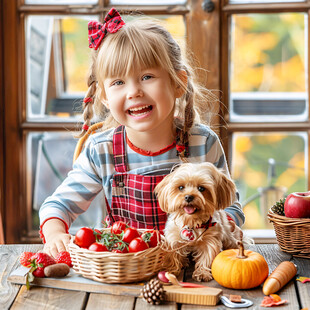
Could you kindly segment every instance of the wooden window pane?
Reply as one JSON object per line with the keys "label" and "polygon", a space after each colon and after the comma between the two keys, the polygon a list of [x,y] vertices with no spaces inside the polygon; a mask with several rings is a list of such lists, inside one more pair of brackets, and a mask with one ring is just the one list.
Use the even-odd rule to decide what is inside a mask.
{"label": "wooden window pane", "polygon": [[266,122],[305,121],[308,115],[308,96],[306,83],[308,78],[307,63],[307,15],[303,13],[277,13],[275,14],[233,14],[231,20],[230,88],[230,121],[236,121],[255,122],[259,121]]}
{"label": "wooden window pane", "polygon": [[92,19],[96,19],[96,17],[84,17],[80,18],[76,17],[66,17],[59,19],[60,33],[62,34],[63,56],[64,82],[64,94],[70,96],[75,95],[83,98],[87,89],[86,78],[86,74],[88,71],[89,66],[90,50],[88,46],[88,22]]}
{"label": "wooden window pane", "polygon": [[66,5],[64,4],[73,5],[79,5],[77,4],[84,5],[90,5],[97,4],[98,2],[98,0],[25,0],[25,4],[34,5]]}
{"label": "wooden window pane", "polygon": [[[32,232],[37,233],[39,226],[38,212],[45,199],[53,193],[66,177],[68,173],[72,168],[73,162],[73,155],[76,145],[76,141],[70,132],[33,132],[27,135],[27,155],[28,193],[29,201],[28,203],[31,207],[28,216],[29,220],[28,227],[28,235]],[[70,229],[70,233],[75,233],[77,229],[83,226],[101,227],[101,222],[105,217],[105,207],[103,193],[100,193],[95,199],[86,213],[81,215],[73,224]]]}
{"label": "wooden window pane", "polygon": [[[86,83],[90,57],[90,50],[88,46],[87,33],[87,24],[89,20],[94,19],[98,20],[98,16],[50,16],[44,15],[38,16],[30,15],[27,20],[26,35],[27,39],[26,43],[27,81],[27,120],[32,121],[36,120],[53,121],[58,122],[80,118],[82,101],[87,89]],[[161,15],[153,17],[161,20],[175,38],[179,41],[181,46],[185,46],[185,25],[183,16],[179,15]],[[123,16],[124,20],[127,21],[136,17],[127,16]]]}
{"label": "wooden window pane", "polygon": [[130,1],[126,0],[110,0],[110,4],[113,5],[179,5],[186,4],[187,0],[134,0]]}
{"label": "wooden window pane", "polygon": [[[46,120],[56,120],[61,123],[66,119],[73,119],[79,116],[73,110],[82,99],[86,91],[86,75],[88,71],[90,51],[87,39],[87,22],[91,19],[99,19],[95,16],[89,17],[73,16],[49,16],[45,15],[37,16],[28,16],[27,33],[27,42],[36,41],[35,45],[27,43],[28,95],[28,120],[42,120],[46,125]],[[26,188],[27,204],[27,236],[37,236],[39,225],[38,211],[46,198],[51,195],[62,182],[72,167],[73,154],[77,141],[70,132],[53,132],[33,131],[26,134],[27,182]],[[74,235],[78,228],[84,226],[101,227],[101,222],[105,217],[105,201],[102,191],[92,203],[89,210],[77,218],[69,230]],[[152,17],[161,20],[164,26],[168,29],[184,49],[185,45],[185,22],[182,15],[157,15]],[[35,94],[40,94],[44,108],[40,108],[40,100],[34,101]],[[125,22],[136,17],[128,16],[123,16]],[[36,73],[41,75],[41,79],[36,76],[30,76]],[[53,104],[53,100],[58,100],[58,105]],[[39,67],[39,73],[33,69]],[[56,86],[60,79],[61,85]],[[33,103],[39,101],[37,105]]]}
{"label": "wooden window pane", "polygon": [[27,18],[26,37],[27,97],[27,119],[30,120],[58,120],[68,119],[80,115],[82,100],[87,88],[86,81],[86,74],[89,64],[89,51],[87,37],[87,22],[95,17],[84,17],[30,16]]}
{"label": "wooden window pane", "polygon": [[232,142],[232,177],[236,182],[244,208],[246,218],[245,229],[272,229],[272,227],[268,222],[266,215],[269,209],[272,205],[286,194],[293,192],[304,191],[307,189],[307,173],[308,161],[307,157],[308,151],[308,137],[306,132],[268,132],[258,133],[248,132],[244,133],[238,132],[234,132]]}
{"label": "wooden window pane", "polygon": [[242,4],[259,3],[267,3],[265,4],[272,3],[279,3],[296,2],[307,2],[304,0],[229,0],[229,3],[234,4]]}

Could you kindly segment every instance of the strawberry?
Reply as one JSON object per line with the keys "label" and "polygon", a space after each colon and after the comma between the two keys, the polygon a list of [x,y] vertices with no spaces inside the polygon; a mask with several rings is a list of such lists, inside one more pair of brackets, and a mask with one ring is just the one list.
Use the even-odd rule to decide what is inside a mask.
{"label": "strawberry", "polygon": [[38,268],[34,270],[32,274],[34,275],[32,276],[39,278],[39,277],[41,278],[45,277],[44,271],[44,267],[38,267]]}
{"label": "strawberry", "polygon": [[57,263],[64,263],[68,265],[69,267],[73,267],[70,255],[70,253],[66,251],[61,251],[63,252],[59,252],[56,256],[55,259]]}
{"label": "strawberry", "polygon": [[34,277],[44,277],[44,268],[50,265],[56,264],[56,262],[52,257],[47,254],[42,252],[38,252],[33,255],[30,259],[30,267],[31,267],[26,277],[26,285],[28,290],[30,288],[30,284],[34,279]]}
{"label": "strawberry", "polygon": [[36,253],[30,252],[23,252],[20,256],[19,260],[22,266],[26,267],[30,267],[30,263],[31,261],[30,262],[31,257]]}
{"label": "strawberry", "polygon": [[35,268],[35,269],[39,267],[45,267],[54,264],[56,264],[56,262],[52,257],[47,254],[42,252],[39,252],[35,254],[31,257],[31,266]]}

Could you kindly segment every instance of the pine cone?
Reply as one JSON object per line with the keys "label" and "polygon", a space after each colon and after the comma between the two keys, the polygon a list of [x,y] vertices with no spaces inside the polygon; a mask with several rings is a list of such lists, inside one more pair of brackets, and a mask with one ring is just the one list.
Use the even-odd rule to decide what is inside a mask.
{"label": "pine cone", "polygon": [[151,304],[156,305],[160,304],[160,303],[164,298],[165,290],[164,292],[163,286],[157,278],[154,278],[149,281],[149,282],[145,284],[141,290],[141,293],[144,300]]}
{"label": "pine cone", "polygon": [[284,208],[285,198],[283,199],[279,199],[281,200],[277,202],[272,206],[271,210],[275,213],[283,216],[285,215],[284,210]]}

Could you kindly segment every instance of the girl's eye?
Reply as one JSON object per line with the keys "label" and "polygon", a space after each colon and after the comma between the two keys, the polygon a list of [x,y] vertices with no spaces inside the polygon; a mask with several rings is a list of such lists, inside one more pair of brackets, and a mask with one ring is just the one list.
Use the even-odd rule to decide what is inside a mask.
{"label": "girl's eye", "polygon": [[148,80],[152,78],[152,76],[150,75],[144,75],[142,78],[142,80]]}
{"label": "girl's eye", "polygon": [[179,186],[178,188],[181,192],[184,188],[184,186]]}
{"label": "girl's eye", "polygon": [[112,87],[114,85],[122,85],[125,83],[123,81],[119,80],[115,81],[112,83]]}
{"label": "girl's eye", "polygon": [[202,192],[206,189],[202,186],[199,186],[198,189],[198,191]]}

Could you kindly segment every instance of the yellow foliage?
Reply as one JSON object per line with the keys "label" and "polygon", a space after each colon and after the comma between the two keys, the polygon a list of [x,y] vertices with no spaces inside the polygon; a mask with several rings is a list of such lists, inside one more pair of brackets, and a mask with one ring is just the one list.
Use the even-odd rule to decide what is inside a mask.
{"label": "yellow foliage", "polygon": [[165,26],[170,33],[174,36],[183,37],[185,36],[185,24],[183,18],[183,16],[177,15],[173,16],[169,16],[169,17],[165,19]]}
{"label": "yellow foliage", "polygon": [[[300,173],[297,173],[298,170],[291,168],[289,168],[279,176],[275,184],[277,186],[284,186],[288,188],[289,188],[295,184],[299,179],[300,175]],[[304,174],[305,173],[301,174],[304,175]]]}
{"label": "yellow foliage", "polygon": [[64,18],[62,21],[62,31],[65,33],[72,33],[76,32],[77,28],[78,28],[78,24],[76,19],[74,18]]}
{"label": "yellow foliage", "polygon": [[235,42],[242,42],[242,44],[238,43],[237,47],[233,47],[232,54],[232,63],[234,64],[232,74],[232,83],[231,88],[233,92],[244,91],[251,91],[255,88],[259,88],[263,81],[265,67],[256,65],[263,64],[269,61],[264,51],[272,49],[278,42],[278,37],[273,33],[262,33],[258,34],[248,33],[244,34],[236,29]]}
{"label": "yellow foliage", "polygon": [[274,144],[279,142],[287,137],[287,135],[285,134],[272,133],[270,134],[262,135],[258,135],[256,138],[257,143],[261,144],[262,145],[274,145]]}
{"label": "yellow foliage", "polygon": [[251,60],[246,62],[247,64],[252,65],[256,64],[259,59],[261,54],[266,50],[270,50],[274,48],[278,43],[279,39],[276,34],[271,32],[267,33],[244,33],[236,29],[234,41],[234,48],[232,54],[240,57],[240,60]]}
{"label": "yellow foliage", "polygon": [[247,166],[247,161],[243,154],[235,152],[234,155],[233,162],[239,164],[234,164],[232,168],[231,173],[232,178],[236,180],[239,179],[243,179],[243,174],[245,170],[246,164]]}
{"label": "yellow foliage", "polygon": [[274,48],[278,43],[279,41],[279,37],[274,33],[271,32],[267,33],[260,33],[259,35],[255,34],[253,34],[251,35],[251,39],[253,39],[253,45],[262,50],[270,50]]}
{"label": "yellow foliage", "polygon": [[237,27],[244,29],[251,29],[253,27],[254,21],[252,17],[247,15],[234,15],[234,19],[233,19],[236,26]]}
{"label": "yellow foliage", "polygon": [[233,72],[234,74],[232,78],[231,88],[232,92],[241,92],[250,91],[254,89],[252,88],[259,88],[260,85],[262,81],[263,75],[263,68],[261,67],[254,68],[250,67],[247,67],[243,70],[239,70],[242,68],[235,68],[236,72]]}
{"label": "yellow foliage", "polygon": [[301,171],[301,169],[304,169],[305,165],[305,156],[304,152],[299,152],[294,155],[289,162],[290,165],[294,167],[299,168],[298,171]]}
{"label": "yellow foliage", "polygon": [[288,188],[294,185],[294,183],[305,176],[305,169],[304,171],[305,163],[305,154],[302,152],[300,152],[295,154],[288,164],[292,166],[294,168],[289,168],[282,173],[278,178],[275,185],[278,186],[285,186]]}
{"label": "yellow foliage", "polygon": [[294,47],[298,53],[290,59],[282,61],[281,57],[286,55],[279,54],[278,61],[275,65],[271,64],[266,51],[272,51],[279,43],[280,37],[278,33],[271,28],[270,32],[255,33],[251,32],[256,19],[255,15],[235,15],[233,19],[233,35],[231,61],[232,65],[231,90],[234,92],[243,92],[256,90],[265,91],[303,92],[306,90],[304,54],[304,40],[305,14],[301,13],[289,13],[285,14],[277,14],[279,19],[277,23],[281,25],[286,29],[289,38],[286,44]]}
{"label": "yellow foliage", "polygon": [[249,136],[240,136],[236,138],[235,143],[235,148],[238,153],[243,153],[249,151],[252,147],[252,142]]}
{"label": "yellow foliage", "polygon": [[75,67],[75,69],[71,74],[70,79],[70,83],[68,83],[68,92],[76,93],[81,92],[85,93],[87,90],[87,86],[85,73],[88,71],[88,67],[87,64],[83,64],[78,67]]}
{"label": "yellow foliage", "polygon": [[244,171],[243,178],[248,187],[257,188],[263,184],[266,178],[266,174],[262,172],[253,170],[249,166],[245,172]]}
{"label": "yellow foliage", "polygon": [[305,65],[299,54],[295,56],[288,60],[289,61],[279,63],[274,66],[274,72],[272,80],[272,86],[270,91],[286,91],[305,92]]}
{"label": "yellow foliage", "polygon": [[[65,43],[65,63],[67,83],[67,92],[72,93],[77,93],[86,92],[87,88],[86,79],[86,75],[88,71],[88,67],[89,63],[87,62],[88,56],[87,55],[83,56],[83,49],[77,49],[77,42],[71,39],[67,39]],[[81,21],[76,19],[66,18],[68,19],[64,19],[63,28],[64,32],[72,32],[76,33],[77,29],[80,25]],[[87,46],[84,47],[86,51]]]}
{"label": "yellow foliage", "polygon": [[233,166],[232,173],[233,180],[234,179],[238,179],[243,178],[243,174],[246,168],[247,164],[247,160],[244,155],[245,152],[249,151],[252,147],[252,142],[249,136],[239,135],[238,134],[234,140],[233,161],[234,163],[238,163]]}
{"label": "yellow foliage", "polygon": [[295,26],[299,24],[299,25],[303,26],[304,24],[304,14],[302,13],[282,13],[284,14],[280,14],[279,16],[283,22],[284,23],[287,25],[291,25]]}
{"label": "yellow foliage", "polygon": [[243,228],[246,229],[259,229],[263,227],[263,223],[261,214],[259,213],[258,208],[255,202],[252,202],[245,206],[244,206],[243,210],[245,215],[246,220],[244,225]]}

